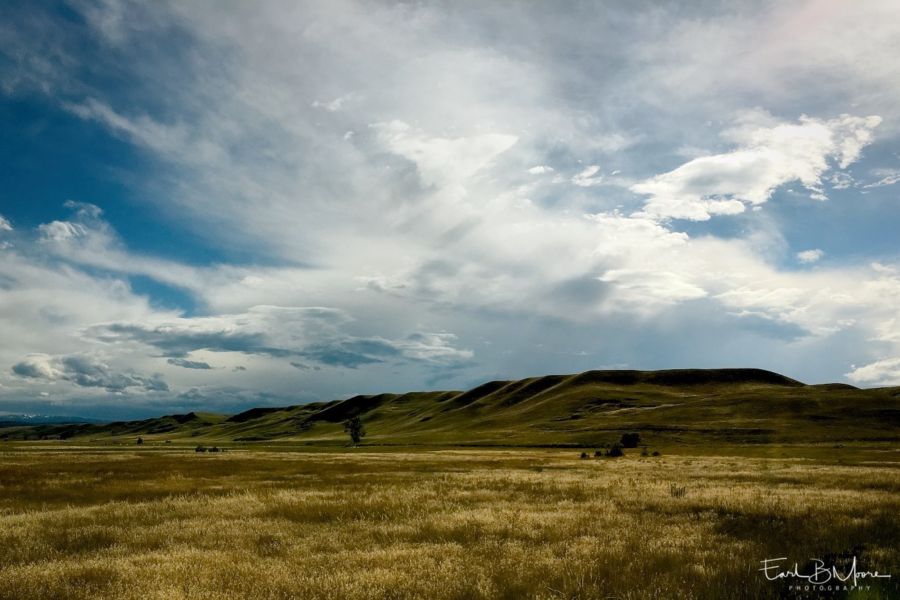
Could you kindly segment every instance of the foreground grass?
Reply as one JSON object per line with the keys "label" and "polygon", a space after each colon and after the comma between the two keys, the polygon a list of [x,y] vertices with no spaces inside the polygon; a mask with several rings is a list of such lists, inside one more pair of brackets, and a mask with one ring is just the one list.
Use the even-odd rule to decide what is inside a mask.
{"label": "foreground grass", "polygon": [[[0,454],[0,599],[61,598],[437,598],[781,598],[784,587],[764,580],[757,571],[763,558],[788,557],[803,564],[808,558],[844,553],[855,554],[866,569],[890,573],[900,568],[900,462],[845,460],[669,455],[658,458],[579,460],[573,451],[516,450],[285,452],[232,452],[202,456],[187,450],[53,451],[9,447]],[[850,594],[859,598],[900,598],[896,578]]]}

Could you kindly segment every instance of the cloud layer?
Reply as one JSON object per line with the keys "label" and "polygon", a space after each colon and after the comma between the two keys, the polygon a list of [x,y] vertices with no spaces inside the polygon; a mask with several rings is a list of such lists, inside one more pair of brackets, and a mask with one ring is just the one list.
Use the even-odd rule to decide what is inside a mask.
{"label": "cloud layer", "polygon": [[[0,29],[2,98],[35,107],[84,136],[77,150],[113,162],[88,174],[125,188],[125,199],[59,189],[52,212],[29,213],[28,198],[2,198],[0,219],[0,402],[111,403],[179,407],[221,400],[228,406],[342,396],[357,392],[467,386],[486,379],[623,364],[636,368],[761,366],[813,381],[844,379],[869,385],[895,382],[900,345],[900,265],[890,225],[900,219],[896,197],[899,90],[896,2],[873,2],[865,12],[822,1],[759,4],[753,11],[718,2],[653,7],[580,5],[564,12],[550,6],[467,3],[269,2],[259,5],[110,0],[99,5],[71,4],[80,18],[68,23],[38,7],[12,8]],[[142,213],[164,224],[166,235],[147,241]],[[51,159],[34,154],[35,169],[51,169]],[[121,164],[109,157],[126,150],[134,155]],[[117,150],[102,154],[97,139]]]}

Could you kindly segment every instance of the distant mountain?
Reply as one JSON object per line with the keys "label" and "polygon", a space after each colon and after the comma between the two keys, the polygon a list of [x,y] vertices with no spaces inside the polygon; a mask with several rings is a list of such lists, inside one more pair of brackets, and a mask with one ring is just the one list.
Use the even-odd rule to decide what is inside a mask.
{"label": "distant mountain", "polygon": [[662,370],[658,371],[592,371],[571,375],[551,375],[514,381],[492,381],[467,391],[438,391],[356,396],[345,400],[275,408],[256,408],[234,415],[192,413],[134,421],[94,424],[39,425],[0,432],[9,439],[46,437],[83,438],[116,443],[140,436],[149,444],[165,441],[216,442],[291,442],[317,444],[343,444],[348,439],[341,424],[350,417],[359,416],[367,429],[366,444],[428,445],[595,445],[616,441],[624,432],[638,432],[648,444],[767,443],[858,441],[900,441],[900,388],[860,389],[844,384],[807,385],[779,374],[758,369]]}
{"label": "distant mountain", "polygon": [[0,413],[0,427],[47,424],[83,424],[92,423],[97,424],[106,422],[103,420],[84,417],[56,415],[24,414],[6,414]]}

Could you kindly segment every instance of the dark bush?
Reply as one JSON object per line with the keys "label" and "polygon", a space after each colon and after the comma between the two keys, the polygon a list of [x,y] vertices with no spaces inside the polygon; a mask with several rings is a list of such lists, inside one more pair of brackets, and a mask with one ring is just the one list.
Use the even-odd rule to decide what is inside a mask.
{"label": "dark bush", "polygon": [[144,442],[143,438],[142,437],[138,437],[136,441],[137,446],[138,445],[142,445]]}
{"label": "dark bush", "polygon": [[659,451],[653,451],[651,455],[651,456],[656,457],[660,456],[661,455]]}
{"label": "dark bush", "polygon": [[640,443],[640,433],[626,433],[621,436],[620,442],[623,448],[637,448]]}
{"label": "dark bush", "polygon": [[580,458],[584,460],[584,459],[588,459],[589,457],[587,453],[588,452],[582,452],[580,456]]}
{"label": "dark bush", "polygon": [[603,455],[603,451],[601,450],[596,450],[594,453],[594,457],[602,457]]}
{"label": "dark bush", "polygon": [[623,447],[621,444],[617,443],[611,446],[607,451],[606,456],[611,457],[619,457],[624,456]]}
{"label": "dark bush", "polygon": [[214,446],[207,451],[212,452],[216,452],[216,453],[220,452],[220,449],[218,447]]}
{"label": "dark bush", "polygon": [[206,447],[202,445],[198,445],[195,449],[195,452],[200,453],[205,452],[207,451]]}

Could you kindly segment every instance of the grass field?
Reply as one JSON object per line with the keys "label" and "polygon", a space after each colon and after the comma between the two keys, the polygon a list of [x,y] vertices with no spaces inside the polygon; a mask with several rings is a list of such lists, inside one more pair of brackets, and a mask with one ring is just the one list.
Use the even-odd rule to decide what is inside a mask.
{"label": "grass field", "polygon": [[[626,457],[580,460],[578,451],[523,449],[302,449],[286,445],[278,450],[234,447],[220,454],[196,454],[192,448],[148,444],[140,448],[97,448],[70,442],[0,443],[0,598],[191,598],[423,598],[791,598],[783,583],[767,581],[758,570],[764,558],[787,557],[803,566],[810,557],[858,556],[860,569],[890,573],[900,567],[900,458],[893,446],[742,448],[668,451],[659,457],[641,457],[633,449]],[[856,591],[798,597],[900,598],[895,572],[893,579],[862,580]]]}

